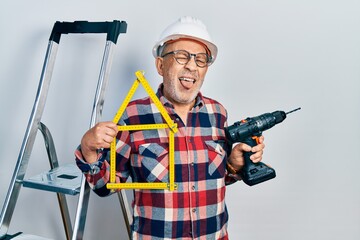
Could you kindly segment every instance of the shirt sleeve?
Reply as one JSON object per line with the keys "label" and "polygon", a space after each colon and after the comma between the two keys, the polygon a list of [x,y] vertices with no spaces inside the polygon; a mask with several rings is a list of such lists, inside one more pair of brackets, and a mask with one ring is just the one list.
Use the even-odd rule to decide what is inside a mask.
{"label": "shirt sleeve", "polygon": [[[225,183],[226,185],[230,185],[238,181],[240,181],[242,180],[240,175],[238,174],[233,174],[226,169],[225,178]],[[232,149],[232,144],[226,139],[226,135],[225,138],[226,140],[225,149],[227,156],[230,156]],[[226,116],[224,124],[224,128],[228,127],[227,117],[228,117],[227,111],[225,109]]]}
{"label": "shirt sleeve", "polygon": [[75,151],[75,157],[76,163],[80,170],[85,174],[95,174],[99,173],[100,170],[104,160],[104,156],[103,158],[104,153],[101,151],[98,152],[98,157],[96,162],[89,164],[91,163],[87,163],[82,154],[81,150],[81,146],[79,145],[77,149]]}
{"label": "shirt sleeve", "polygon": [[[226,168],[225,179],[225,184],[228,185],[232,184],[238,181],[241,181],[242,179],[240,175],[241,174],[236,173],[236,174],[229,171],[228,167]],[[230,156],[232,147],[228,142],[227,147],[227,156]],[[227,159],[226,161],[228,161]]]}
{"label": "shirt sleeve", "polygon": [[78,167],[83,172],[86,179],[90,187],[97,195],[102,196],[106,196],[112,193],[109,189],[106,188],[106,185],[109,181],[110,174],[108,170],[110,165],[106,159],[109,151],[108,149],[99,150],[98,155],[98,160],[93,163],[87,163],[83,156],[81,152],[81,147],[79,146],[75,152],[75,160]]}

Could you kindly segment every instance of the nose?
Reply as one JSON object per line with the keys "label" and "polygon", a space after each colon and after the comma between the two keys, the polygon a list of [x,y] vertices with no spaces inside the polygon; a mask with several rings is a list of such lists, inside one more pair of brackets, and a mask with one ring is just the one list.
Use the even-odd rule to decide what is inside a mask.
{"label": "nose", "polygon": [[185,67],[192,71],[196,70],[197,69],[197,65],[195,59],[196,55],[194,54],[190,54],[190,58],[188,62],[186,63]]}

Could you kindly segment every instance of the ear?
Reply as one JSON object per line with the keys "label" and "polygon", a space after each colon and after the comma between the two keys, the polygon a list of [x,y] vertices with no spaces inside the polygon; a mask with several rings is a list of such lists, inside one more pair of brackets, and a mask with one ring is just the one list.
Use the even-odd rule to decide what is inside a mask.
{"label": "ear", "polygon": [[155,60],[155,63],[157,71],[159,74],[159,75],[163,76],[163,58],[159,57],[158,56]]}

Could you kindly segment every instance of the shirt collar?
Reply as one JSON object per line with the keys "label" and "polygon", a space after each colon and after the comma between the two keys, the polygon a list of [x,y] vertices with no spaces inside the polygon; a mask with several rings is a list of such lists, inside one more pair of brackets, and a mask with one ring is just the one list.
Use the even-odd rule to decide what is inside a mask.
{"label": "shirt collar", "polygon": [[[156,94],[160,101],[165,107],[174,108],[173,104],[163,95],[163,84],[162,82],[159,86]],[[200,109],[204,104],[204,98],[201,92],[200,91],[196,97],[195,104],[193,108],[195,109],[196,108]]]}

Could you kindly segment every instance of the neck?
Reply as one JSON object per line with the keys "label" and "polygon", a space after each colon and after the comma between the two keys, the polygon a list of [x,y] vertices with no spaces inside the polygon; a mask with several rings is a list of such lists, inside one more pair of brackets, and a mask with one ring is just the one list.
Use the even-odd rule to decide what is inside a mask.
{"label": "neck", "polygon": [[187,117],[188,113],[193,107],[195,103],[195,100],[190,103],[183,104],[179,103],[173,104],[175,112],[178,114],[184,123],[185,125],[187,121]]}

